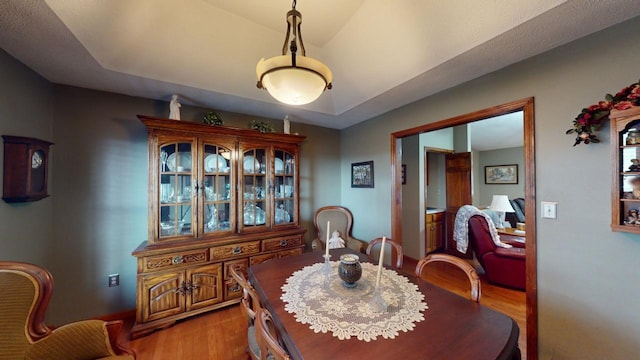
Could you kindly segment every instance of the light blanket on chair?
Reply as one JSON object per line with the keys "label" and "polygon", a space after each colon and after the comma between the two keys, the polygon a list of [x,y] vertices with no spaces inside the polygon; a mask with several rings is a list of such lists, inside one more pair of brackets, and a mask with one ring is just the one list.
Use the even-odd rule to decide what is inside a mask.
{"label": "light blanket on chair", "polygon": [[474,206],[470,205],[464,205],[457,212],[454,225],[454,239],[456,243],[457,250],[462,253],[466,253],[469,241],[468,238],[468,222],[471,217],[475,215],[483,216],[486,219],[492,239],[497,246],[507,248],[511,248],[512,246],[501,241],[491,217]]}

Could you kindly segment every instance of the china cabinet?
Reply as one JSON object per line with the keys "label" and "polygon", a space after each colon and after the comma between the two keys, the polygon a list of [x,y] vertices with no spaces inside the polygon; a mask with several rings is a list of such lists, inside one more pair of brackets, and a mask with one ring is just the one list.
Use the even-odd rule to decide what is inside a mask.
{"label": "china cabinet", "polygon": [[232,265],[245,271],[249,266],[271,259],[301,254],[304,249],[303,237],[305,230],[299,226],[299,152],[304,136],[284,134],[262,133],[254,130],[215,126],[138,115],[148,130],[149,158],[149,221],[148,238],[133,253],[138,262],[136,322],[131,333],[132,339],[190,316],[240,302],[242,288],[231,278],[229,269]]}
{"label": "china cabinet", "polygon": [[612,196],[612,220],[611,227],[613,231],[620,231],[636,233],[640,234],[640,188],[640,143],[638,134],[640,130],[640,107],[635,107],[625,110],[612,110],[610,114],[611,127],[611,142],[613,163]]}

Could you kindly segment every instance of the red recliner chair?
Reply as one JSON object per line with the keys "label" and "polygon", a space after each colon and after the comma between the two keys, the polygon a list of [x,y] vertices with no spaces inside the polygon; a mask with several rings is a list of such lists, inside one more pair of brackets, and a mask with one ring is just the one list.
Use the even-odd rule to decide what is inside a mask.
{"label": "red recliner chair", "polygon": [[486,219],[479,215],[473,215],[468,222],[468,232],[470,244],[479,262],[485,271],[488,281],[495,284],[518,289],[525,290],[526,286],[526,269],[525,265],[526,253],[526,249],[516,247],[508,248],[504,248],[496,246],[492,239]]}

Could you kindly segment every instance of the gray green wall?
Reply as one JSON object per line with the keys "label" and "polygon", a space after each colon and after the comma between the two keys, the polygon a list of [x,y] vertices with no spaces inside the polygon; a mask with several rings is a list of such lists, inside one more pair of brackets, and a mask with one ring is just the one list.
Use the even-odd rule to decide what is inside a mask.
{"label": "gray green wall", "polygon": [[[53,139],[51,118],[53,106],[51,84],[0,49],[0,109],[0,135],[7,135],[33,137],[49,141]],[[48,255],[52,249],[52,197],[35,202],[9,204],[0,200],[0,260],[24,261],[48,264],[49,260]],[[0,147],[0,173],[4,165],[4,143]],[[55,173],[55,166],[50,166],[49,190],[53,183],[51,174]],[[50,163],[55,162],[55,149],[50,155]]]}
{"label": "gray green wall", "polygon": [[610,232],[611,159],[607,124],[600,134],[603,143],[573,147],[573,137],[564,134],[581,109],[602,99],[607,92],[615,92],[639,79],[640,73],[638,62],[640,58],[640,17],[600,32],[382,115],[342,131],[342,151],[343,187],[347,190],[349,164],[356,161],[374,160],[376,164],[376,188],[343,191],[342,203],[352,210],[357,221],[354,235],[366,239],[390,232],[391,183],[389,138],[391,133],[524,98],[535,96],[536,201],[558,201],[558,220],[542,219],[537,213],[539,344],[540,358],[546,359],[631,359],[640,354],[640,314],[637,303],[640,294],[639,279],[640,235]]}
{"label": "gray green wall", "polygon": [[[135,308],[136,261],[130,254],[147,237],[147,130],[137,118],[137,114],[167,117],[169,103],[140,98],[61,85],[52,85],[4,52],[0,52],[0,87],[4,94],[0,101],[0,129],[2,134],[38,137],[54,142],[49,186],[51,197],[37,202],[12,205],[0,202],[0,220],[3,228],[0,243],[0,259],[28,261],[43,266],[52,272],[55,282],[54,293],[47,319],[49,323],[56,324],[129,310]],[[318,207],[340,203],[341,189],[336,185],[327,192],[327,185],[339,183],[340,131],[297,123],[294,118],[291,131],[308,136],[302,145],[300,168],[301,200],[301,225],[307,229],[306,240],[308,247],[315,233],[313,227],[313,214]],[[227,126],[246,127],[254,117],[218,111]],[[199,121],[208,109],[183,105],[181,112],[183,121]],[[107,274],[120,273],[120,287],[107,288]],[[277,132],[282,132],[282,120],[270,120]]]}
{"label": "gray green wall", "polygon": [[[511,199],[520,197],[524,197],[524,151],[523,147],[518,147],[514,148],[507,148],[503,149],[477,152],[473,160],[478,162],[478,168],[474,175],[478,185],[477,190],[478,199],[473,204],[479,207],[488,207],[491,203],[493,195],[506,195]],[[505,165],[514,164],[518,165],[518,184],[485,184],[485,166]]]}

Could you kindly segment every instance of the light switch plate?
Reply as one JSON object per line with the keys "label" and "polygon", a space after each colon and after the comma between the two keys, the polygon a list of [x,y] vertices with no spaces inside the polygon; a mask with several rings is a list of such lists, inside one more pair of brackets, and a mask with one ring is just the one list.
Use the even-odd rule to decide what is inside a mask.
{"label": "light switch plate", "polygon": [[541,201],[541,214],[542,218],[553,219],[557,219],[557,202],[547,202],[543,201],[542,203]]}

